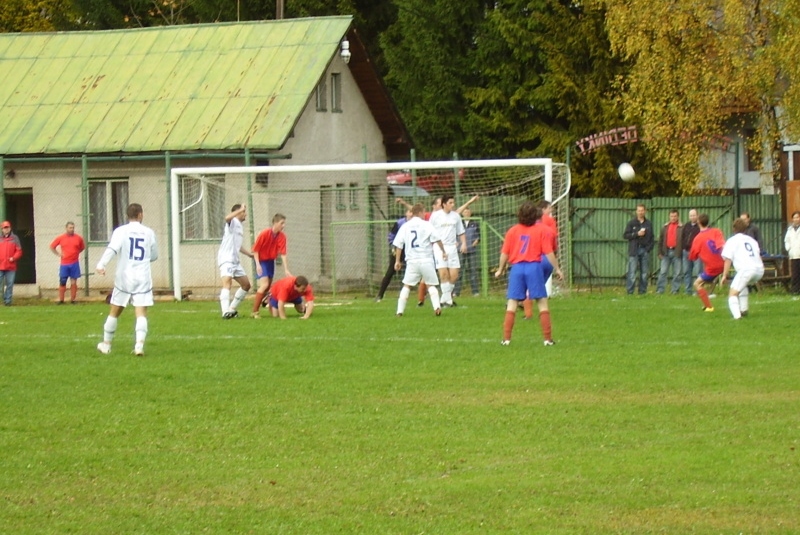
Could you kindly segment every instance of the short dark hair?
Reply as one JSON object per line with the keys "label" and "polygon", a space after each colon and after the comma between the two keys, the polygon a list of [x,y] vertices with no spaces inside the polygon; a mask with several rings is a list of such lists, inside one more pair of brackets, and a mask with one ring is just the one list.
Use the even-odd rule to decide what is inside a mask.
{"label": "short dark hair", "polygon": [[133,220],[138,218],[142,214],[143,210],[141,205],[137,203],[131,203],[127,208],[127,216],[129,220]]}
{"label": "short dark hair", "polygon": [[447,203],[450,199],[454,199],[454,196],[452,195],[442,195],[441,198],[441,204],[443,205]]}
{"label": "short dark hair", "polygon": [[304,276],[297,276],[295,280],[295,286],[308,286],[309,283],[307,278]]}
{"label": "short dark hair", "polygon": [[551,202],[547,200],[542,200],[538,202],[537,206],[542,210],[543,210],[547,208],[551,205]]}
{"label": "short dark hair", "polygon": [[286,220],[286,216],[280,213],[276,213],[273,218],[272,221],[273,224],[278,222],[282,220]]}
{"label": "short dark hair", "polygon": [[541,218],[542,212],[532,201],[528,200],[523,202],[518,211],[518,223],[524,226],[532,226],[537,220]]}
{"label": "short dark hair", "polygon": [[702,213],[698,215],[698,222],[701,226],[706,227],[709,225],[709,221],[710,221],[708,214]]}
{"label": "short dark hair", "polygon": [[234,212],[240,209],[242,205],[238,203],[236,204],[234,204],[231,209],[231,212]]}
{"label": "short dark hair", "polygon": [[425,208],[423,204],[421,203],[417,203],[411,207],[411,211],[414,217],[415,216],[420,216],[424,214]]}

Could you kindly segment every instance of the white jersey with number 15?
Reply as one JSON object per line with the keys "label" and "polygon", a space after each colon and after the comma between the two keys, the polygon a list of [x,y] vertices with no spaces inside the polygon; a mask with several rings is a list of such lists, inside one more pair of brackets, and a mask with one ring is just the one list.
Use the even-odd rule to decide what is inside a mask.
{"label": "white jersey with number 15", "polygon": [[115,289],[132,294],[146,293],[152,290],[152,280],[150,263],[158,258],[158,253],[155,235],[152,229],[135,221],[119,227],[114,230],[110,241],[97,266],[99,268],[104,269],[115,255],[118,255],[115,279]]}

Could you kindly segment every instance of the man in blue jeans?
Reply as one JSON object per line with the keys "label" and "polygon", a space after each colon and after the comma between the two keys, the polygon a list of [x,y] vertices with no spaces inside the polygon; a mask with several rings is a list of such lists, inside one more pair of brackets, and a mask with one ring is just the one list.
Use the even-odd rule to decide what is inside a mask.
{"label": "man in blue jeans", "polygon": [[686,295],[693,295],[694,291],[693,285],[695,279],[703,270],[702,262],[699,258],[695,261],[689,260],[689,253],[694,239],[700,231],[698,220],[698,214],[696,209],[690,209],[688,214],[689,220],[683,227],[682,232],[682,243],[683,249],[682,260],[682,271],[684,279],[685,291]]}
{"label": "man in blue jeans", "polygon": [[646,217],[646,208],[642,203],[636,206],[636,217],[628,222],[623,237],[629,242],[628,255],[628,265],[626,281],[626,289],[628,294],[633,294],[636,283],[636,273],[638,268],[638,292],[641,296],[647,292],[649,273],[649,257],[655,243],[652,224]]}
{"label": "man in blue jeans", "polygon": [[13,289],[18,262],[22,255],[21,243],[17,235],[12,232],[10,221],[4,221],[2,224],[2,234],[0,234],[0,290],[2,290],[3,299],[5,306],[10,306],[12,302]]}
{"label": "man in blue jeans", "polygon": [[658,253],[661,261],[660,272],[657,283],[657,294],[663,294],[666,289],[668,276],[671,268],[673,278],[671,288],[671,294],[678,294],[680,290],[682,271],[682,232],[683,226],[680,222],[679,217],[678,210],[672,209],[669,213],[669,220],[662,228],[659,240]]}

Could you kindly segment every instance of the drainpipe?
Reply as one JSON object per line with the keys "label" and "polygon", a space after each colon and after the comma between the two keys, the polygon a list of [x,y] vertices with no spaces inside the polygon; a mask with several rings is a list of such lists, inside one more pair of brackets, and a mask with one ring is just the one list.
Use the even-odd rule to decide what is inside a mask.
{"label": "drainpipe", "polygon": [[[90,242],[89,229],[89,195],[88,172],[88,164],[85,155],[81,160],[81,201],[82,205],[81,216],[81,227],[86,243]],[[83,255],[84,263],[84,296],[88,297],[90,293],[89,277],[91,272],[89,265],[89,248],[87,247]]]}

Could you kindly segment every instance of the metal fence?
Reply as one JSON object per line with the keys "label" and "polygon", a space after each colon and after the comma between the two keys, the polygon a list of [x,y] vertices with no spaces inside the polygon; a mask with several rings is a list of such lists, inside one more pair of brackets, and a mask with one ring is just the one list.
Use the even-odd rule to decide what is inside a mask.
{"label": "metal fence", "polygon": [[[772,254],[784,254],[783,239],[787,224],[782,214],[780,197],[776,195],[742,195],[737,198],[730,196],[661,197],[650,199],[606,199],[590,198],[570,199],[570,218],[572,274],[572,284],[578,286],[619,286],[624,285],[628,254],[628,242],[622,238],[625,226],[635,215],[636,205],[641,203],[647,207],[647,216],[652,222],[657,237],[667,221],[670,209],[678,209],[682,223],[688,220],[688,212],[692,208],[709,215],[712,226],[720,228],[727,237],[732,233],[732,221],[743,212],[749,212],[752,221],[761,230],[765,252]],[[656,246],[651,257],[651,276],[657,276],[660,265]]]}

